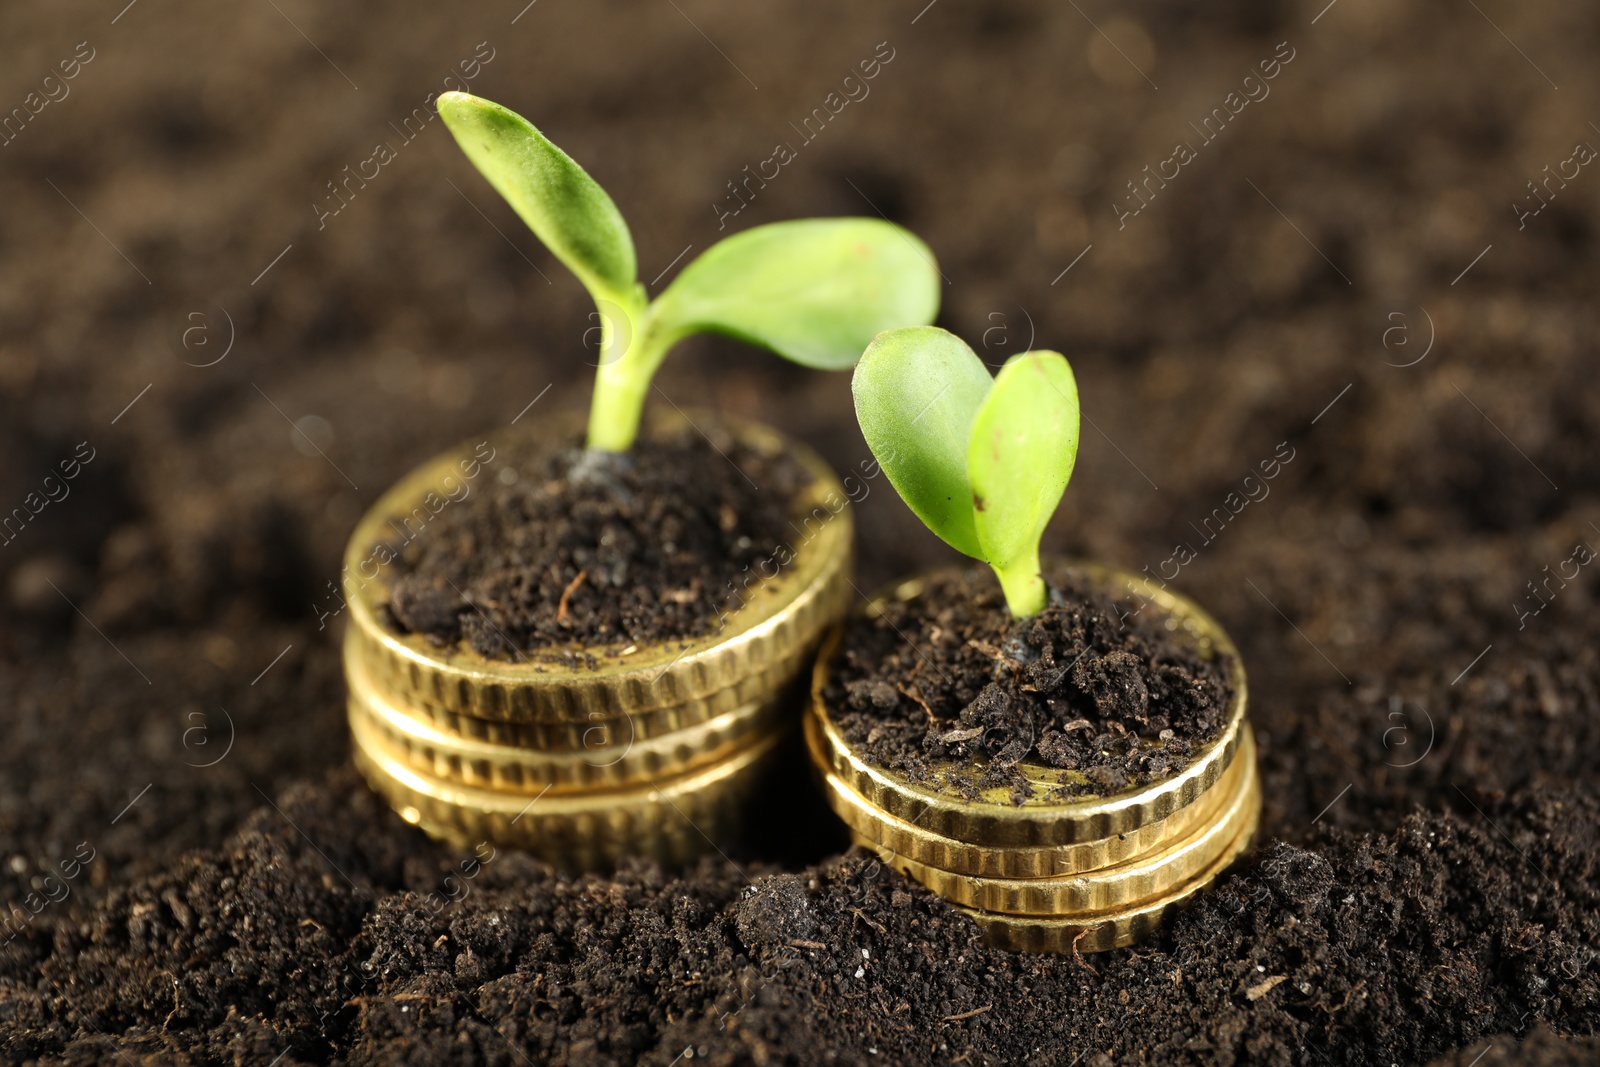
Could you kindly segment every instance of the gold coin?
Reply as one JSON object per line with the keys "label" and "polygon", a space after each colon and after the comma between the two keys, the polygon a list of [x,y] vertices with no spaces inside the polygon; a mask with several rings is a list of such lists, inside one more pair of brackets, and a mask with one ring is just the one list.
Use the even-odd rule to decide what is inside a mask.
{"label": "gold coin", "polygon": [[1209,870],[1238,837],[1245,826],[1254,824],[1260,815],[1261,792],[1249,730],[1240,751],[1242,773],[1234,789],[1214,818],[1193,828],[1187,836],[1111,867],[1053,878],[999,879],[959,875],[907,859],[871,842],[886,863],[953,902],[986,912],[1028,916],[1067,916],[1092,915],[1160,899]]}
{"label": "gold coin", "polygon": [[[914,781],[902,773],[871,765],[846,742],[830,716],[824,695],[843,630],[835,630],[824,643],[813,672],[810,709],[819,727],[825,766],[871,805],[938,836],[991,847],[1022,848],[1054,847],[1101,841],[1168,818],[1206,793],[1232,762],[1247,713],[1247,682],[1242,660],[1227,633],[1194,603],[1133,575],[1087,563],[1073,563],[1073,568],[1108,592],[1126,591],[1165,614],[1171,635],[1201,657],[1220,663],[1233,689],[1227,721],[1182,771],[1164,780],[1115,795],[1056,800],[1050,797],[1070,773],[1029,758],[1016,765],[1033,786],[1033,793],[1020,804],[1012,803],[1009,787],[993,787],[971,800],[958,794],[951,782],[980,778],[988,765],[982,758],[933,760],[925,780]],[[889,598],[907,600],[922,594],[926,579],[913,578],[876,597],[865,610],[878,612]]]}
{"label": "gold coin", "polygon": [[957,910],[974,919],[984,931],[986,941],[995,947],[1011,951],[1049,953],[1105,951],[1134,944],[1156,930],[1170,909],[1186,903],[1208,886],[1250,846],[1258,827],[1259,809],[1255,813],[1211,867],[1165,896],[1094,916],[1060,917],[1014,916],[957,906]]}
{"label": "gold coin", "polygon": [[[874,807],[833,773],[822,773],[823,790],[831,807],[865,845],[881,847],[917,863],[956,874],[1006,879],[1052,878],[1110,867],[1179,839],[1201,824],[1207,823],[1235,793],[1247,762],[1253,766],[1253,752],[1241,748],[1219,780],[1195,801],[1165,818],[1112,837],[1060,846],[996,848],[941,837]],[[807,743],[814,765],[823,766],[816,717],[807,716],[804,723]]]}
{"label": "gold coin", "polygon": [[711,767],[646,787],[593,794],[508,794],[445,782],[419,773],[384,752],[362,720],[352,721],[356,765],[368,782],[405,819],[433,836],[464,846],[483,841],[525,848],[561,869],[577,871],[609,868],[627,856],[647,856],[669,864],[680,864],[709,849],[737,827],[744,802],[782,736],[767,734],[731,757]]}
{"label": "gold coin", "polygon": [[360,662],[346,664],[350,691],[347,711],[353,724],[360,720],[368,729],[372,745],[419,774],[456,784],[511,793],[569,793],[624,789],[687,773],[719,762],[751,743],[757,734],[782,729],[784,717],[780,701],[746,705],[695,726],[650,739],[630,737],[630,722],[595,724],[585,732],[588,748],[553,752],[477,741],[439,731],[390,704],[370,683]]}
{"label": "gold coin", "polygon": [[[850,600],[852,522],[844,489],[816,453],[755,423],[729,423],[742,441],[769,452],[788,451],[814,478],[796,506],[793,538],[738,581],[739,591],[705,591],[709,600],[728,609],[718,630],[700,638],[643,645],[546,649],[517,660],[483,657],[462,643],[441,650],[423,636],[394,634],[382,620],[393,561],[407,542],[425,534],[432,519],[467,482],[467,470],[486,482],[536,431],[531,423],[492,434],[482,446],[462,445],[415,469],[383,495],[358,524],[346,548],[344,588],[349,609],[349,657],[363,663],[374,686],[393,703],[448,730],[467,719],[564,727],[571,748],[582,748],[582,734],[597,723],[630,720],[640,736],[655,737],[773,697],[803,671],[823,633],[845,612]],[[682,429],[688,417],[669,413],[652,417],[645,438]]]}
{"label": "gold coin", "polygon": [[[542,752],[583,752],[598,738],[633,738],[637,741],[668,737],[682,730],[693,729],[698,723],[682,721],[673,708],[665,712],[644,711],[619,718],[597,717],[586,722],[562,723],[523,723],[481,719],[451,711],[430,703],[411,701],[400,704],[389,702],[399,710],[438,733],[468,741]],[[350,646],[356,642],[346,641],[346,679],[353,675]],[[749,705],[738,705],[715,713],[712,719],[729,714]],[[710,708],[695,708],[694,719]]]}
{"label": "gold coin", "polygon": [[[662,739],[752,706],[740,705],[718,712],[709,719],[683,722],[679,707],[654,711],[641,711],[620,718],[596,715],[588,721],[567,723],[512,722],[477,718],[448,710],[433,703],[414,700],[401,701],[385,696],[386,703],[438,734],[462,741],[541,752],[586,752],[597,743],[610,744],[612,739],[641,741]],[[352,627],[347,629],[344,645],[345,676],[353,693],[360,684],[377,693],[360,655],[364,642]],[[694,709],[693,719],[712,709],[703,705]]]}

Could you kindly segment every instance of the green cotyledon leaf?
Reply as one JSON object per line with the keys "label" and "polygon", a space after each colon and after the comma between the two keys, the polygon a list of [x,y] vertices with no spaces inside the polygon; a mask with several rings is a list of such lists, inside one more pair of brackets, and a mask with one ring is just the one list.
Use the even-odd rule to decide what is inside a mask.
{"label": "green cotyledon leaf", "polygon": [[807,367],[839,370],[853,366],[869,342],[882,331],[929,323],[939,308],[939,275],[932,252],[909,231],[880,219],[832,218],[786,221],[756,227],[723,239],[690,263],[654,302],[650,313],[656,328],[666,335],[681,336],[702,331],[719,333],[764,347]]}
{"label": "green cotyledon leaf", "polygon": [[851,384],[858,420],[867,443],[897,492],[932,531],[960,552],[981,559],[985,558],[974,520],[973,495],[967,472],[970,430],[993,381],[984,365],[963,341],[944,330],[929,325],[888,331],[876,337],[859,359]]}
{"label": "green cotyledon leaf", "polygon": [[500,105],[466,93],[450,91],[437,98],[438,111],[467,157],[557,258],[576,274],[596,300],[628,301],[637,287],[635,250],[627,224],[609,195],[570,157],[521,116]]}
{"label": "green cotyledon leaf", "polygon": [[1014,615],[1032,615],[1044,607],[1045,587],[1039,572],[1039,545],[1046,526],[1057,507],[1074,468],[1079,441],[1080,415],[1076,381],[1066,358],[1054,351],[1030,351],[1011,358],[1002,368],[973,418],[967,454],[967,472],[973,494],[974,523],[981,554],[999,575]]}

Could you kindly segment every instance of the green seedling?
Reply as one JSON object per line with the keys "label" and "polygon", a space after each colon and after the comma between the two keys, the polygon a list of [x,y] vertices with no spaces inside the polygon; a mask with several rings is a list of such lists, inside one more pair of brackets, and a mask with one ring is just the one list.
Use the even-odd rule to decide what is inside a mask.
{"label": "green seedling", "polygon": [[1037,615],[1048,601],[1039,558],[1039,542],[1072,474],[1079,441],[1079,402],[1074,377],[1066,358],[1053,351],[1031,351],[1011,357],[994,378],[967,344],[941,328],[919,326],[886,331],[871,342],[855,369],[852,385],[856,413],[866,441],[897,492],[932,531],[958,551],[988,563],[997,574],[1013,617]]}
{"label": "green seedling", "polygon": [[578,277],[595,301],[601,328],[599,364],[588,429],[589,448],[609,452],[626,452],[635,441],[646,394],[664,356],[678,341],[700,332],[720,333],[766,348],[809,368],[849,369],[879,331],[931,322],[939,309],[938,272],[931,250],[906,230],[882,220],[853,218],[796,220],[756,227],[720,241],[691,262],[652,302],[639,280],[631,233],[613,200],[577,163],[520,116],[502,106],[462,92],[446,92],[437,99],[439,112],[465,154],[548,248]]}

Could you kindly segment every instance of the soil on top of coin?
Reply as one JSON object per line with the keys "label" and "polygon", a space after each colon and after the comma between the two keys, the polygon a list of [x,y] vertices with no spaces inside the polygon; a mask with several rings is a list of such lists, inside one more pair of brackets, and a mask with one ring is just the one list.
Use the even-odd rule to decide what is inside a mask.
{"label": "soil on top of coin", "polygon": [[1164,625],[1167,616],[1148,602],[1120,604],[1083,574],[1059,564],[1045,568],[1052,594],[1046,609],[1029,619],[1013,619],[991,570],[981,565],[929,576],[919,597],[888,601],[877,617],[855,616],[846,628],[826,695],[831,713],[846,740],[872,764],[926,780],[933,760],[980,758],[979,773],[953,775],[948,784],[969,797],[998,786],[1020,804],[1038,790],[1017,766],[1027,759],[1062,771],[1047,799],[1110,794],[1165,778],[1181,771],[1226,722],[1233,688],[1224,668],[1174,639]]}
{"label": "soil on top of coin", "polygon": [[746,576],[794,541],[791,507],[811,479],[804,467],[787,453],[767,453],[741,441],[719,422],[702,419],[699,428],[658,434],[626,454],[588,453],[575,437],[504,446],[490,469],[497,472],[490,488],[444,510],[402,551],[390,591],[389,622],[402,633],[420,633],[442,648],[462,640],[485,657],[518,658],[554,647],[599,646],[692,639],[712,632],[741,605]]}

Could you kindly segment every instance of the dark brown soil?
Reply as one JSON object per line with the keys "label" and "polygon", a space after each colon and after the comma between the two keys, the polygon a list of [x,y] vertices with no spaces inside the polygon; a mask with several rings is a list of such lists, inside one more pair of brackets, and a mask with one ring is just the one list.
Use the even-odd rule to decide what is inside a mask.
{"label": "dark brown soil", "polygon": [[1155,604],[1098,588],[1084,575],[1055,563],[1046,567],[1051,600],[1039,615],[1018,621],[1011,616],[992,572],[983,564],[931,576],[917,598],[887,601],[879,614],[851,618],[840,644],[826,697],[844,737],[868,761],[919,780],[929,777],[929,760],[980,758],[982,773],[948,782],[971,797],[988,788],[1006,788],[1018,804],[1037,791],[1017,765],[1026,758],[1062,770],[1047,799],[1118,792],[1177,774],[1226,722],[1232,687],[1221,664],[1206,660],[1174,640]]}
{"label": "dark brown soil", "polygon": [[1563,1040],[1541,1022],[1534,1026],[1520,1045],[1506,1038],[1475,1043],[1454,1054],[1433,1061],[1429,1067],[1506,1067],[1512,1065],[1535,1063],[1557,1067],[1584,1067],[1600,1060],[1600,1037],[1592,1036]]}
{"label": "dark brown soil", "polygon": [[795,537],[790,521],[796,496],[810,480],[800,463],[785,454],[768,454],[740,442],[716,419],[702,418],[678,433],[639,443],[628,455],[586,453],[579,440],[518,439],[524,448],[496,456],[498,484],[445,510],[404,549],[390,593],[390,616],[401,632],[421,633],[440,646],[463,640],[482,655],[516,659],[549,646],[597,648],[698,637],[715,630],[742,603],[740,578]]}
{"label": "dark brown soil", "polygon": [[[1599,1036],[1600,570],[1574,548],[1600,545],[1598,174],[1566,163],[1598,117],[1600,24],[1582,4],[1416,3],[1051,4],[1026,0],[751,5],[709,0],[656,4],[225,4],[0,4],[0,114],[10,115],[85,39],[96,56],[0,152],[0,518],[10,517],[0,561],[0,1061],[55,1063],[751,1063],[1492,1065],[1591,1062]],[[435,121],[364,185],[350,176],[483,40],[495,53],[471,88],[522,109],[602,180],[631,221],[645,281],[733,229],[788,217],[884,212],[927,239],[948,281],[941,320],[994,363],[1029,345],[1068,352],[1084,399],[1084,446],[1046,550],[1164,576],[1226,626],[1246,659],[1265,795],[1260,850],[1144,946],[1077,961],[989,952],[947,906],[845,846],[795,752],[765,786],[751,836],[690,869],[567,880],[508,850],[488,861],[432,843],[376,801],[349,770],[335,580],[351,527],[387,485],[452,443],[552,411],[583,412],[589,395],[588,300],[476,176]],[[859,589],[957,560],[864,468],[846,380],[708,339],[668,359],[654,400],[764,420],[817,447],[840,473],[858,472]],[[1295,57],[1212,141],[1193,132],[1283,41]],[[892,61],[811,141],[793,132],[882,43]],[[1180,137],[1200,153],[1119,228],[1130,180],[1162,168]],[[718,230],[733,178],[758,173],[781,137],[799,152]],[[95,453],[62,496],[61,469],[84,441]]]}
{"label": "dark brown soil", "polygon": [[[1488,816],[1416,813],[1382,836],[1321,828],[1301,846],[1273,842],[1142,948],[1084,959],[994,953],[942,901],[860,853],[788,873],[759,860],[739,870],[717,856],[676,875],[643,864],[604,878],[561,879],[520,854],[479,848],[475,856],[422,844],[343,768],[319,783],[290,789],[217,848],[110,891],[72,922],[34,926],[2,950],[8,972],[31,977],[1,998],[8,1058],[23,1059],[73,1044],[80,1056],[189,1054],[205,1060],[320,1061],[451,1063],[530,1062],[658,1064],[704,1060],[714,1063],[817,1063],[843,1044],[844,1060],[898,1062],[1251,1062],[1352,1063],[1424,1061],[1438,1046],[1466,1046],[1535,1025],[1585,1033],[1600,1000],[1594,947],[1600,924],[1593,858],[1600,815],[1592,799],[1565,793],[1480,800]],[[1546,1036],[1533,1043],[1559,1061],[1562,1045]]]}

